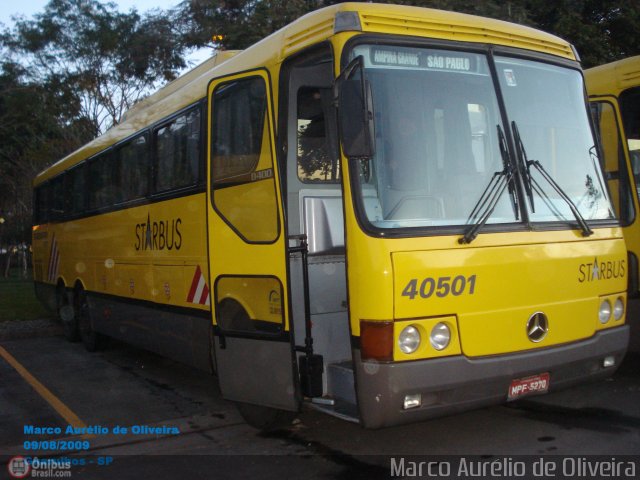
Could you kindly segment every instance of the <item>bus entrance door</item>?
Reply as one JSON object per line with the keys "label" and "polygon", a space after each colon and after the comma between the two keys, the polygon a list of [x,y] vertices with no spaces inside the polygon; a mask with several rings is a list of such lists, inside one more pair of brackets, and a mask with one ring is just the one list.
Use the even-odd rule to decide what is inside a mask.
{"label": "bus entrance door", "polygon": [[300,399],[289,320],[286,281],[287,275],[287,237],[282,230],[284,222],[278,185],[274,168],[273,119],[268,75],[263,69],[217,79],[209,84],[209,147],[208,232],[209,262],[214,318],[214,347],[216,366],[223,397],[245,405],[257,405],[292,411],[298,410]]}

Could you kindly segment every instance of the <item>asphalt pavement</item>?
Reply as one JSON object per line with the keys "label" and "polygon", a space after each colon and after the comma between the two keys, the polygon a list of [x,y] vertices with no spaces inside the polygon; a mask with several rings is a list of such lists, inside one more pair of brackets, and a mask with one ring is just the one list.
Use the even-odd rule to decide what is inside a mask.
{"label": "asphalt pavement", "polygon": [[[42,336],[0,341],[0,462],[8,464],[15,456],[59,459],[60,469],[69,471],[73,478],[258,478],[271,479],[296,478],[370,478],[415,477],[411,471],[394,469],[389,460],[416,457],[444,462],[448,459],[473,458],[488,462],[503,459],[561,458],[566,455],[632,459],[640,452],[640,356],[630,355],[612,378],[502,406],[487,408],[425,422],[373,431],[323,414],[306,406],[289,428],[266,435],[245,424],[232,404],[222,398],[214,376],[116,341],[99,353],[87,353],[81,344],[69,344],[53,330]],[[67,431],[69,426],[80,429],[76,435]],[[35,427],[54,429],[40,434]],[[66,469],[66,459],[74,464]]]}

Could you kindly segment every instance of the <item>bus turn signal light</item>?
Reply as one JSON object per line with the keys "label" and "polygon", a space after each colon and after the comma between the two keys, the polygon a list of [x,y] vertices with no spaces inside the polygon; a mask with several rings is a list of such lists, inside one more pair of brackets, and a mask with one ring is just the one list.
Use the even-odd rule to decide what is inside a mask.
{"label": "bus turn signal light", "polygon": [[393,356],[394,326],[393,322],[369,321],[362,320],[360,325],[361,329],[360,334],[360,343],[362,360],[393,361]]}

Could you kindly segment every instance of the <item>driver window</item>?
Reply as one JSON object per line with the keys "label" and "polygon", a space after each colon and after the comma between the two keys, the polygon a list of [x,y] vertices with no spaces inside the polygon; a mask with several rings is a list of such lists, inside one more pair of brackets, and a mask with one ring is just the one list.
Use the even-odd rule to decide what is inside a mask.
{"label": "driver window", "polygon": [[304,183],[340,183],[340,167],[337,152],[331,145],[331,136],[328,128],[330,123],[327,119],[327,109],[332,107],[331,89],[311,87],[303,87],[298,91],[297,104],[297,166],[298,178]]}

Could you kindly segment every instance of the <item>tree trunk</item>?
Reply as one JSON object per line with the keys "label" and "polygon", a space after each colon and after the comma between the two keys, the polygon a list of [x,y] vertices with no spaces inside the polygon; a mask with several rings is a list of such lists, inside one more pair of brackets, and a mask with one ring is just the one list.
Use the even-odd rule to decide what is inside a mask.
{"label": "tree trunk", "polygon": [[28,274],[28,270],[27,266],[28,262],[27,261],[27,253],[26,249],[21,250],[22,262],[22,277],[26,279]]}
{"label": "tree trunk", "polygon": [[6,265],[4,275],[5,279],[9,277],[9,272],[11,263],[11,259],[12,255],[10,248],[8,252],[7,251]]}

